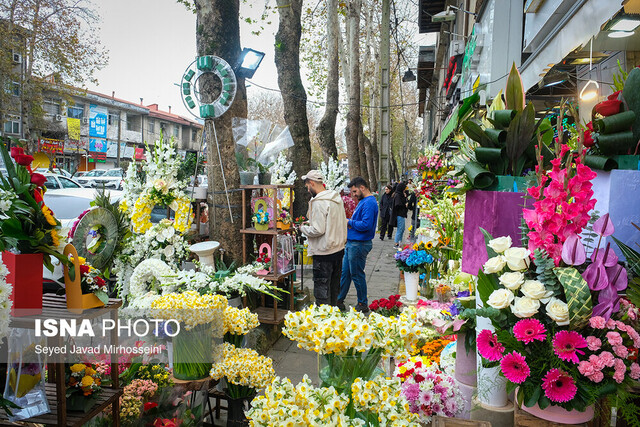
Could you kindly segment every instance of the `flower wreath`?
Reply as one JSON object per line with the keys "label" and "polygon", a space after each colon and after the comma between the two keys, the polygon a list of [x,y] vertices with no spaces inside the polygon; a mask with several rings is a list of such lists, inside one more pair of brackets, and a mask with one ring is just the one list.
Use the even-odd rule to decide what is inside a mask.
{"label": "flower wreath", "polygon": [[[151,219],[151,213],[153,209],[160,201],[150,193],[144,193],[136,200],[132,214],[132,224],[134,232],[142,234],[149,230],[152,226]],[[175,197],[169,206],[175,211],[175,218],[174,227],[178,232],[185,233],[190,229],[193,217],[193,213],[190,208],[190,200],[183,196]]]}
{"label": "flower wreath", "polygon": [[[175,276],[175,272],[163,261],[156,259],[148,259],[141,262],[134,270],[131,276],[129,284],[129,300],[133,306],[136,299],[160,295],[159,293],[150,288],[149,284],[155,281],[159,282],[161,286],[167,283],[167,278]],[[169,287],[164,287],[162,293],[170,292]]]}

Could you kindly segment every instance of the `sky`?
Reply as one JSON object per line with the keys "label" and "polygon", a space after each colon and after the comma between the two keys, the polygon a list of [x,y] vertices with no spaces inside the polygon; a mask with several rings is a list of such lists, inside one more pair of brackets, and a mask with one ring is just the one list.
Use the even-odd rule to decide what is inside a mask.
{"label": "sky", "polygon": [[[183,105],[178,84],[188,65],[196,58],[195,24],[196,16],[174,0],[96,0],[96,10],[102,20],[100,30],[97,34],[103,46],[109,50],[109,64],[95,74],[99,84],[88,84],[88,89],[109,95],[115,90],[115,97],[138,103],[142,97],[144,105],[157,103],[160,110],[167,111],[170,105],[173,113],[193,118]],[[271,15],[272,24],[259,36],[252,35],[251,31],[256,29],[256,25],[241,23],[241,46],[264,52],[265,57],[252,80],[262,86],[277,88],[277,75],[274,61],[273,42],[277,24],[277,15]],[[264,1],[249,1],[240,8],[242,17],[259,18],[264,8]],[[252,89],[248,88],[249,96]]]}

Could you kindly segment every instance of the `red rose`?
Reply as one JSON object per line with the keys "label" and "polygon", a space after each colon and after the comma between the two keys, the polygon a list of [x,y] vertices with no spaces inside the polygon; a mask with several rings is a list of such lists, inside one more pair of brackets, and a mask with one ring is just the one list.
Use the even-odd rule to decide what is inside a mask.
{"label": "red rose", "polygon": [[417,373],[414,377],[415,382],[418,383],[419,383],[425,380],[425,379],[422,375],[418,374]]}
{"label": "red rose", "polygon": [[91,268],[87,265],[80,265],[80,269],[81,275],[85,275],[89,273],[90,269]]}
{"label": "red rose", "polygon": [[106,286],[106,281],[100,277],[97,277],[94,279],[96,284],[100,287],[102,287]]}
{"label": "red rose", "polygon": [[33,173],[31,176],[31,183],[32,183],[38,186],[43,186],[46,181],[46,177],[43,175],[39,173]]}
{"label": "red rose", "polygon": [[379,308],[377,299],[376,301],[374,301],[370,304],[369,308],[374,311],[378,309]]}
{"label": "red rose", "polygon": [[25,166],[25,167],[30,165],[33,161],[34,160],[33,156],[22,154],[17,154],[15,157],[15,161],[20,165]]}
{"label": "red rose", "polygon": [[622,101],[615,99],[610,99],[600,103],[595,106],[595,112],[600,114],[603,116],[610,116],[619,113],[621,109],[622,105]]}
{"label": "red rose", "polygon": [[20,147],[12,147],[10,151],[11,151],[11,157],[15,159],[16,156],[20,154],[24,154],[24,149]]}

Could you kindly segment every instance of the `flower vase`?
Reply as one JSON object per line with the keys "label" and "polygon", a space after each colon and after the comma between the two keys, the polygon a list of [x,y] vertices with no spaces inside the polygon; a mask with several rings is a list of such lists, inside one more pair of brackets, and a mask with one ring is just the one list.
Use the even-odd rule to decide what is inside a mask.
{"label": "flower vase", "polygon": [[183,380],[198,380],[208,377],[212,363],[212,356],[214,353],[214,343],[212,327],[212,322],[195,326],[189,330],[185,329],[185,325],[181,325],[180,331],[177,335],[173,337],[173,349],[174,369],[173,374],[175,378]]}
{"label": "flower vase", "polygon": [[413,301],[417,300],[419,280],[419,272],[405,272],[404,276],[406,295],[406,299],[409,301]]}
{"label": "flower vase", "polygon": [[[553,405],[549,405],[546,409],[541,409],[537,403],[531,407],[528,407],[523,404],[519,407],[524,411],[534,416],[547,421],[563,424],[570,424],[572,425],[586,423],[592,420],[594,416],[594,406],[592,405],[587,407],[584,412],[573,410],[569,411],[559,406]],[[516,390],[516,396],[518,391]]]}
{"label": "flower vase", "polygon": [[241,397],[243,398],[233,398],[227,395],[228,412],[227,421],[227,426],[248,426],[249,424],[244,411],[248,410],[248,402],[249,398]]}
{"label": "flower vase", "polygon": [[2,261],[6,266],[8,270],[8,274],[6,278],[6,282],[12,284],[12,290],[10,298],[13,302],[11,314],[16,317],[42,314],[43,277],[43,253],[27,254],[15,254],[6,251],[2,253]]}
{"label": "flower vase", "polygon": [[377,349],[372,349],[367,352],[343,355],[331,354],[318,355],[318,374],[321,387],[328,387],[333,386],[338,393],[346,394],[350,394],[352,384],[356,378],[361,378],[364,380],[368,380],[385,373],[379,366],[381,359],[381,350]]}
{"label": "flower vase", "polygon": [[253,185],[254,182],[255,172],[241,171],[239,172],[240,180],[240,184],[243,185]]}
{"label": "flower vase", "polygon": [[455,371],[455,377],[460,383],[475,387],[477,384],[477,365],[476,350],[475,346],[467,351],[465,347],[466,333],[459,333],[457,337],[456,348]]}

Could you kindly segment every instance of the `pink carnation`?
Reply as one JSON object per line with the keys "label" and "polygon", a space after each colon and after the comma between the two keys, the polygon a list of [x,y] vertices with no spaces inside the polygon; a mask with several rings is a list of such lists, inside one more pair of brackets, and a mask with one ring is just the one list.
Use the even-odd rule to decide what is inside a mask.
{"label": "pink carnation", "polygon": [[590,379],[590,380],[596,383],[598,383],[602,381],[604,377],[604,374],[601,372],[596,372],[592,375],[587,377]]}
{"label": "pink carnation", "polygon": [[588,336],[586,339],[588,345],[588,349],[591,351],[596,351],[600,349],[602,344],[601,340],[599,338],[592,336]]}
{"label": "pink carnation", "polygon": [[604,351],[599,356],[599,358],[603,365],[607,367],[613,367],[615,358],[614,357],[610,352]]}
{"label": "pink carnation", "polygon": [[622,338],[618,332],[607,332],[606,336],[610,345],[613,346],[617,346],[622,345],[623,341]]}
{"label": "pink carnation", "polygon": [[589,321],[591,327],[595,329],[603,329],[605,326],[605,320],[603,317],[599,316],[594,316],[596,317],[592,317]]}
{"label": "pink carnation", "polygon": [[629,376],[633,379],[636,380],[640,379],[640,365],[637,363],[635,362],[631,364],[630,372]]}
{"label": "pink carnation", "polygon": [[599,372],[596,368],[591,362],[587,361],[581,361],[578,365],[578,369],[581,374],[585,376],[590,376],[596,373],[597,372]]}
{"label": "pink carnation", "polygon": [[615,329],[616,323],[613,319],[609,319],[608,321],[607,319],[605,326],[609,329]]}
{"label": "pink carnation", "polygon": [[617,356],[623,359],[626,359],[629,353],[627,347],[624,346],[624,345],[620,345],[618,346],[614,346],[614,351]]}

